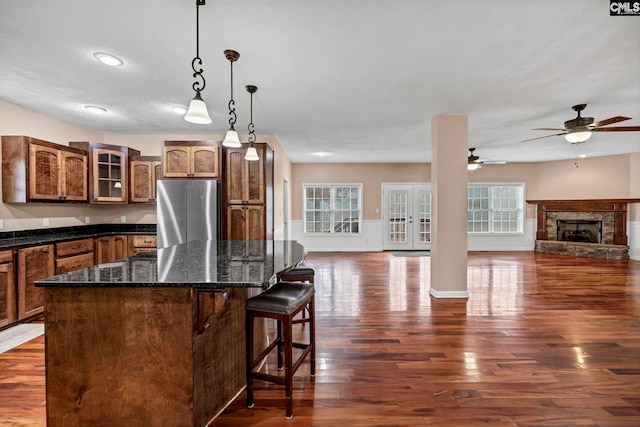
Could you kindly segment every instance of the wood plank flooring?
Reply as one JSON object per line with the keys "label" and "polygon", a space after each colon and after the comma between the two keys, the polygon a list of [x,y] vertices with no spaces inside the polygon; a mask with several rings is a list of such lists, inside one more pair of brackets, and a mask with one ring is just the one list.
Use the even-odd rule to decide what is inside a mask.
{"label": "wood plank flooring", "polygon": [[[640,426],[640,261],[611,261],[524,252],[470,252],[468,260],[468,300],[436,300],[429,296],[430,259],[426,257],[398,257],[385,253],[310,253],[306,261],[316,269],[316,303],[318,355],[318,374],[311,379],[306,361],[295,376],[293,399],[294,418],[284,419],[284,393],[281,387],[256,381],[255,408],[247,409],[243,393],[213,422],[211,426],[527,426]],[[0,426],[45,426],[43,337],[0,355]]]}

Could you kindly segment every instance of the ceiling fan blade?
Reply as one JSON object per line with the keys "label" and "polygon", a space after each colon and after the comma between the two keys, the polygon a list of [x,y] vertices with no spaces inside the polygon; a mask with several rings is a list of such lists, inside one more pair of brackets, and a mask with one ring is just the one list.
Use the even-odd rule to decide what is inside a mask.
{"label": "ceiling fan blade", "polygon": [[612,124],[631,119],[632,118],[621,116],[616,116],[610,118],[599,121],[591,125],[590,127],[594,127],[596,128],[609,125]]}
{"label": "ceiling fan blade", "polygon": [[564,135],[567,132],[563,132],[561,133],[555,134],[538,137],[524,140],[520,141],[522,142],[526,142],[534,140],[546,138],[556,136]]}
{"label": "ceiling fan blade", "polygon": [[562,128],[535,128],[531,130],[542,130],[559,131],[566,131],[566,129]]}
{"label": "ceiling fan blade", "polygon": [[621,126],[619,127],[614,127],[596,128],[590,130],[593,132],[619,132],[636,131],[640,131],[640,126]]}
{"label": "ceiling fan blade", "polygon": [[483,162],[483,163],[487,165],[502,165],[507,163],[507,161],[501,160],[487,160]]}

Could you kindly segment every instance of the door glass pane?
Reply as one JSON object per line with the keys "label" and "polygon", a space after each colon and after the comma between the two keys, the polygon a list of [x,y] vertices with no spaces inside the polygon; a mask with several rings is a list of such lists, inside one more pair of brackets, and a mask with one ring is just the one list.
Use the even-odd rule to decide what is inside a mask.
{"label": "door glass pane", "polygon": [[419,196],[419,243],[430,243],[431,239],[430,208],[431,206],[431,194],[425,191],[420,191]]}
{"label": "door glass pane", "polygon": [[407,243],[407,221],[408,199],[408,192],[391,192],[389,195],[388,204],[389,228],[388,226],[389,233],[388,238],[390,243]]}

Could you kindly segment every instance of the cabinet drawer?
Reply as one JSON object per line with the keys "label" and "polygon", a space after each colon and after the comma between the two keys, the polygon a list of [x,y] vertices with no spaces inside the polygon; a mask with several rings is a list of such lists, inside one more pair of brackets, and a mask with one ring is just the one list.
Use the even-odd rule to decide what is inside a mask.
{"label": "cabinet drawer", "polygon": [[92,238],[88,238],[86,239],[78,240],[66,242],[56,243],[56,256],[57,258],[80,254],[89,252],[93,252],[94,243]]}
{"label": "cabinet drawer", "polygon": [[61,259],[56,260],[56,274],[60,274],[92,266],[94,263],[93,253],[84,253],[86,254],[77,255],[68,257]]}
{"label": "cabinet drawer", "polygon": [[140,235],[138,236],[133,236],[133,248],[157,248],[157,236],[149,235]]}
{"label": "cabinet drawer", "polygon": [[0,264],[3,263],[11,262],[13,259],[13,255],[11,250],[2,250],[4,251],[0,251]]}

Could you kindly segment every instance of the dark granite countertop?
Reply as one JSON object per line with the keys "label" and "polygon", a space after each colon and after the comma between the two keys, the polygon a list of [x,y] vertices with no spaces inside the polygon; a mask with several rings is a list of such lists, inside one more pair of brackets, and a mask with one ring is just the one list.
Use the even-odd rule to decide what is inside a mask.
{"label": "dark granite countertop", "polygon": [[290,269],[304,258],[304,246],[294,241],[251,241],[193,241],[141,254],[125,259],[51,277],[35,282],[38,287],[192,287],[202,289],[218,289],[232,287],[266,287],[273,283],[276,273]]}
{"label": "dark granite countertop", "polygon": [[0,233],[0,249],[19,248],[67,241],[80,239],[106,236],[111,235],[144,234],[156,235],[156,224],[96,224],[94,225],[27,230]]}

